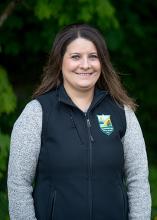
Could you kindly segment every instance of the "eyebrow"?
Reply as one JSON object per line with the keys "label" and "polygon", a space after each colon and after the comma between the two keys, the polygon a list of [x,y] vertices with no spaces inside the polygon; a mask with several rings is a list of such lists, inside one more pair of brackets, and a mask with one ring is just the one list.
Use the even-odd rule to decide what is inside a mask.
{"label": "eyebrow", "polygon": [[[76,52],[72,52],[74,53],[70,53],[69,55],[80,54],[82,53]],[[92,53],[88,53],[91,54],[97,54],[97,52],[90,52]]]}

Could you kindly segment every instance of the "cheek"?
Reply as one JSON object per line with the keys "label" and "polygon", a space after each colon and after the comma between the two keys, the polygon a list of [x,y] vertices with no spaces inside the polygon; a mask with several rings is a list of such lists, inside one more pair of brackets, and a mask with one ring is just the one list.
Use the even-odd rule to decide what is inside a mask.
{"label": "cheek", "polygon": [[62,69],[63,73],[65,71],[73,71],[76,67],[76,63],[75,63],[70,60],[66,59],[64,60],[63,61],[62,65]]}
{"label": "cheek", "polygon": [[96,68],[98,72],[101,72],[101,66],[100,62],[96,62],[98,63],[95,63],[95,70]]}
{"label": "cheek", "polygon": [[64,58],[63,57],[62,67],[62,71],[66,70],[68,66],[68,63],[66,59]]}

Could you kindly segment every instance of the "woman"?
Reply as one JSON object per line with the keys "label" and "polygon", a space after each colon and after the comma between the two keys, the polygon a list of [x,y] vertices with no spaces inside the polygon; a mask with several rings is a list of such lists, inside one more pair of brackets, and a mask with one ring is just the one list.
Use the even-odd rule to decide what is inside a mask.
{"label": "woman", "polygon": [[33,95],[33,100],[29,102],[15,123],[12,131],[8,175],[8,187],[10,218],[18,220],[87,220],[150,220],[151,201],[148,179],[148,166],[145,145],[140,126],[134,113],[136,105],[132,99],[127,95],[121,84],[119,79],[110,62],[109,56],[105,42],[98,30],[86,24],[74,24],[66,27],[56,36],[48,62],[44,70],[42,82]]}

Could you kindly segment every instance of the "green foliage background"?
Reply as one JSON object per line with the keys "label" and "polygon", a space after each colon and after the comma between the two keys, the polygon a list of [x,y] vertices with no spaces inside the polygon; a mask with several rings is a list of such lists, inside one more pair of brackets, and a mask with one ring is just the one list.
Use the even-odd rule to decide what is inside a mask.
{"label": "green foliage background", "polygon": [[[102,32],[107,42],[112,62],[114,66],[121,74],[121,78],[130,95],[136,99],[139,106],[137,113],[138,118],[140,122],[146,142],[150,169],[150,179],[153,203],[152,214],[152,220],[157,216],[157,191],[156,187],[157,182],[156,147],[157,142],[156,137],[157,126],[156,119],[157,102],[156,69],[156,54],[157,48],[156,39],[157,21],[155,17],[157,6],[157,2],[150,0],[141,0],[137,1],[133,0],[115,0],[117,1],[109,0],[39,0],[23,0],[18,4],[13,12],[2,25],[0,29],[0,219],[9,219],[8,214],[8,203],[6,189],[7,166],[9,149],[9,139],[13,124],[25,105],[30,99],[32,92],[39,81],[43,66],[47,59],[54,37],[60,28],[67,24],[75,22],[86,22],[99,28]],[[0,3],[0,14],[3,14],[5,8],[11,1],[6,0]]]}

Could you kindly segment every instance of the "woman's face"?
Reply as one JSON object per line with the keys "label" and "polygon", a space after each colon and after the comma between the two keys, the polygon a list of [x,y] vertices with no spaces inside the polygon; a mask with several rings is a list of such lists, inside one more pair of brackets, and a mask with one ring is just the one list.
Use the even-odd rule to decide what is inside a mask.
{"label": "woman's face", "polygon": [[100,62],[95,45],[90,41],[86,39],[82,38],[77,38],[69,44],[66,50],[63,59],[62,68],[63,80],[64,88],[70,92],[77,91],[85,91],[89,90],[93,91],[96,83],[101,73],[101,66]]}

